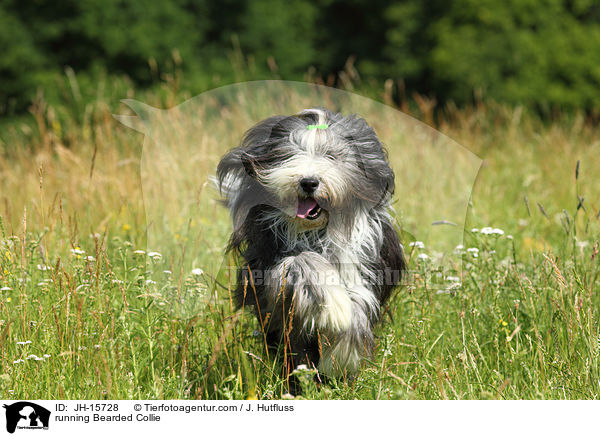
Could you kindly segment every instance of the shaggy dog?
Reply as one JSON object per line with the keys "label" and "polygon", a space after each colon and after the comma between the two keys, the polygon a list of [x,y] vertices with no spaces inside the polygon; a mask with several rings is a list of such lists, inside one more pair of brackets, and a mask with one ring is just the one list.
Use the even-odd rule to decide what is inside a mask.
{"label": "shaggy dog", "polygon": [[240,254],[243,264],[238,277],[236,296],[239,306],[253,305],[269,346],[285,346],[285,363],[288,373],[299,365],[304,364],[331,378],[355,374],[363,357],[369,357],[374,347],[373,327],[379,318],[384,304],[406,269],[402,248],[389,215],[391,197],[394,189],[394,175],[384,150],[373,129],[360,117],[346,116],[323,109],[310,109],[293,116],[273,116],[261,122],[246,132],[240,145],[222,158],[217,171],[218,184],[232,217],[234,230],[228,248]]}

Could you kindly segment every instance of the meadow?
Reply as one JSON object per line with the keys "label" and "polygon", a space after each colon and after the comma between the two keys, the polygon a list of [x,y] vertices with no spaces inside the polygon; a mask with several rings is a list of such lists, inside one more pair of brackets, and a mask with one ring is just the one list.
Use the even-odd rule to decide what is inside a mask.
{"label": "meadow", "polygon": [[[227,212],[220,204],[209,180],[221,155],[238,141],[242,132],[273,110],[300,110],[313,104],[310,93],[263,94],[249,102],[236,93],[237,104],[225,105],[216,97],[205,100],[222,105],[202,113],[184,108],[152,124],[152,135],[134,131],[146,129],[133,112],[153,111],[136,103],[118,104],[120,98],[136,99],[154,107],[171,108],[189,99],[172,81],[150,92],[100,82],[93,100],[82,99],[75,77],[63,80],[64,103],[51,105],[40,94],[30,108],[30,118],[3,124],[0,151],[0,395],[4,399],[278,399],[287,391],[280,364],[265,347],[259,325],[250,313],[234,310],[231,297],[235,259],[223,252],[231,227]],[[378,347],[355,380],[315,386],[311,370],[300,371],[304,399],[597,399],[600,395],[599,265],[600,201],[600,130],[579,113],[557,114],[553,120],[542,120],[531,110],[487,102],[461,108],[436,106],[434,101],[417,96],[400,108],[423,123],[376,104],[367,104],[360,113],[383,135],[398,181],[395,207],[411,273],[389,303],[377,331]],[[443,242],[430,228],[430,219],[456,188],[469,185],[474,163],[450,153],[432,168],[427,153],[416,167],[414,158],[407,158],[414,136],[393,136],[414,128],[436,142],[438,131],[483,159],[471,192],[462,192],[462,203],[447,210],[464,219]],[[401,129],[377,115],[393,111],[407,124]],[[392,105],[388,87],[383,88],[379,100]],[[114,118],[115,112],[132,118]]]}

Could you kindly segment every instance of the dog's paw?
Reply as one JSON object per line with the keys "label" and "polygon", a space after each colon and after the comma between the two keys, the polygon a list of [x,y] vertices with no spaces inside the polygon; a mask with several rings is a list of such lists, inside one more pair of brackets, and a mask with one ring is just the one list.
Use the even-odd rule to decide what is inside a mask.
{"label": "dog's paw", "polygon": [[359,340],[358,342],[353,338],[353,334],[347,332],[338,336],[335,341],[327,343],[323,346],[322,354],[318,368],[319,372],[328,377],[334,378],[351,376],[357,372],[360,366],[364,351],[364,345]]}

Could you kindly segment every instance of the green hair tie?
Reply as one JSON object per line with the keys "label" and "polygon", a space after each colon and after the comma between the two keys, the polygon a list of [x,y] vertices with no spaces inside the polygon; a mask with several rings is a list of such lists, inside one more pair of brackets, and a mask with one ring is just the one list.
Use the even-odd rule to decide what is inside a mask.
{"label": "green hair tie", "polygon": [[319,129],[324,130],[328,128],[328,125],[326,124],[320,124],[316,125],[309,125],[307,126],[307,130],[312,130]]}

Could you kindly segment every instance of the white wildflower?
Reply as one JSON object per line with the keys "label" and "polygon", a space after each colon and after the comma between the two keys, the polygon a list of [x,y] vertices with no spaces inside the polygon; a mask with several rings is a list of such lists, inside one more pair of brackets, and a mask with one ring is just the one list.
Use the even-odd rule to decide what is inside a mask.
{"label": "white wildflower", "polygon": [[162,258],[162,254],[158,252],[150,251],[152,252],[148,252],[147,255],[154,260],[159,260]]}
{"label": "white wildflower", "polygon": [[195,276],[200,276],[205,273],[204,272],[201,268],[194,268],[196,269],[192,269],[191,274]]}
{"label": "white wildflower", "polygon": [[142,255],[146,254],[144,250],[135,250],[133,253],[135,254]]}
{"label": "white wildflower", "polygon": [[41,271],[45,271],[49,269],[49,267],[43,264],[38,264],[37,267],[37,269]]}
{"label": "white wildflower", "polygon": [[461,284],[462,283],[453,283],[445,289],[438,289],[440,290],[436,291],[436,294],[454,294],[456,293],[455,289],[460,288]]}
{"label": "white wildflower", "polygon": [[504,231],[502,229],[489,227],[485,227],[481,229],[481,233],[483,234],[490,235],[494,234],[499,235],[503,235],[504,233]]}
{"label": "white wildflower", "polygon": [[32,359],[39,360],[46,360],[42,358],[41,358],[34,354],[31,354],[25,358],[28,360]]}
{"label": "white wildflower", "polygon": [[472,233],[476,233],[480,231],[479,230],[478,228],[472,228],[471,231]]}
{"label": "white wildflower", "polygon": [[27,345],[32,343],[31,339],[26,341],[22,341],[16,342],[16,345]]}
{"label": "white wildflower", "polygon": [[414,241],[409,244],[410,247],[415,247],[419,249],[423,249],[425,246],[423,242],[421,241]]}
{"label": "white wildflower", "polygon": [[79,247],[75,247],[77,248],[71,249],[71,253],[74,255],[80,255],[85,254],[85,251],[79,248]]}
{"label": "white wildflower", "polygon": [[92,256],[87,256],[85,259],[90,262],[94,262],[96,259]]}
{"label": "white wildflower", "polygon": [[421,253],[416,257],[421,260],[425,260],[429,259],[429,256],[428,255],[424,253]]}
{"label": "white wildflower", "polygon": [[476,258],[478,257],[479,249],[477,248],[468,248],[467,251],[468,252],[472,255],[472,257]]}
{"label": "white wildflower", "polygon": [[13,289],[7,286],[3,286],[5,287],[0,288],[0,291],[9,291]]}

